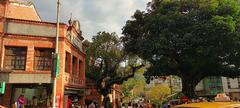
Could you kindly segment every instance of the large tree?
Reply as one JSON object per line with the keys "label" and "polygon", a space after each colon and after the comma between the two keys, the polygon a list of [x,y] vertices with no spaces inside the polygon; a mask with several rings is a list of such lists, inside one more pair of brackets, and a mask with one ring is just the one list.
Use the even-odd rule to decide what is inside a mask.
{"label": "large tree", "polygon": [[240,40],[239,36],[240,28],[240,8],[238,0],[156,0],[153,2],[149,3],[146,11],[136,11],[131,20],[128,20],[123,29],[123,43],[126,51],[135,54],[151,63],[151,66],[145,74],[145,75],[148,80],[152,76],[176,75],[182,78],[183,93],[188,96],[191,97],[195,96],[194,89],[200,80],[207,76],[218,76],[235,77],[240,75]]}
{"label": "large tree", "polygon": [[93,42],[89,42],[85,41],[85,44],[87,47],[86,51],[87,55],[87,77],[95,81],[96,81],[96,85],[98,90],[104,97],[103,103],[105,107],[105,108],[109,108],[109,99],[108,95],[111,91],[112,86],[115,84],[121,84],[129,78],[133,77],[136,71],[142,67],[144,65],[138,65],[136,64],[138,60],[133,57],[128,55],[123,51],[121,42],[116,33],[100,32],[95,36],[93,36],[92,41]]}

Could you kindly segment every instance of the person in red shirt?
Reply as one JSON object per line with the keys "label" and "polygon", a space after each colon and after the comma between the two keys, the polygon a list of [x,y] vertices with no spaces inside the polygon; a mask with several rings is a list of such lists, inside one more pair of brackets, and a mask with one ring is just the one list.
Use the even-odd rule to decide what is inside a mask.
{"label": "person in red shirt", "polygon": [[67,108],[71,108],[72,104],[72,99],[71,101],[70,97],[68,97],[67,104]]}

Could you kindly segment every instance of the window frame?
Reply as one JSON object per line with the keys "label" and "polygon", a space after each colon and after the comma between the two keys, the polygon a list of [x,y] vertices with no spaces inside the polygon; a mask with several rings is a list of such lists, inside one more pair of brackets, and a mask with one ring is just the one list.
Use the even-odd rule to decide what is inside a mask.
{"label": "window frame", "polygon": [[[34,56],[33,65],[33,69],[39,71],[51,71],[52,67],[52,54],[54,51],[54,49],[52,48],[40,48],[36,47],[35,49],[34,47]],[[52,52],[50,54],[46,54],[45,56],[45,54],[41,54],[42,52],[44,53],[48,52]],[[39,54],[37,54],[38,52],[36,51],[39,51]],[[41,51],[42,50],[44,51]]]}
{"label": "window frame", "polygon": [[[4,49],[5,47],[4,56],[4,67],[13,67],[9,69],[13,70],[24,70],[26,69],[27,55],[27,47],[23,46],[5,46]],[[12,49],[16,49],[15,52],[14,54],[14,50]],[[7,51],[12,51],[12,53],[11,53]],[[7,59],[9,60],[11,61],[7,61]],[[17,58],[19,57],[20,59]],[[23,60],[25,61],[20,61]],[[23,65],[18,65],[21,64]],[[24,54],[21,54],[22,53]],[[19,63],[20,62],[22,63]],[[8,64],[9,63],[11,64]],[[20,68],[17,68],[18,67]]]}

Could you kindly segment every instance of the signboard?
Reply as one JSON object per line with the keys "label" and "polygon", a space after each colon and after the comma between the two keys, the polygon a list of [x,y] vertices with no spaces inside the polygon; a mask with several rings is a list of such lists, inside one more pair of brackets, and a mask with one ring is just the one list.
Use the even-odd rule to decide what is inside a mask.
{"label": "signboard", "polygon": [[52,53],[52,77],[58,77],[59,76],[59,72],[60,66],[59,68],[60,64],[60,59],[59,54],[54,53],[53,55]]}
{"label": "signboard", "polygon": [[5,92],[6,85],[4,80],[3,82],[0,83],[0,94],[4,94]]}

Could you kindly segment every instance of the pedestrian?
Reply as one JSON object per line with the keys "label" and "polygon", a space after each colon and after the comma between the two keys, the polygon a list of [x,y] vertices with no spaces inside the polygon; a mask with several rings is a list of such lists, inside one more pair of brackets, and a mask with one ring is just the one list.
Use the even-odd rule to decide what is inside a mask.
{"label": "pedestrian", "polygon": [[17,101],[17,108],[24,108],[25,100],[24,99],[24,95],[20,95]]}
{"label": "pedestrian", "polygon": [[90,105],[89,104],[88,108],[95,108],[95,105],[93,101],[92,101]]}
{"label": "pedestrian", "polygon": [[51,108],[52,104],[51,100],[51,96],[48,96],[46,100],[46,106],[47,108]]}
{"label": "pedestrian", "polygon": [[126,108],[125,103],[122,103],[122,104],[121,108]]}
{"label": "pedestrian", "polygon": [[31,104],[32,108],[35,108],[36,107],[38,102],[37,101],[37,97],[35,96],[33,96],[31,102]]}
{"label": "pedestrian", "polygon": [[153,108],[150,102],[150,101],[149,99],[147,105],[146,103],[146,108]]}
{"label": "pedestrian", "polygon": [[67,108],[71,108],[72,106],[72,101],[69,95],[67,102]]}
{"label": "pedestrian", "polygon": [[132,108],[132,103],[130,101],[128,104],[128,108]]}

